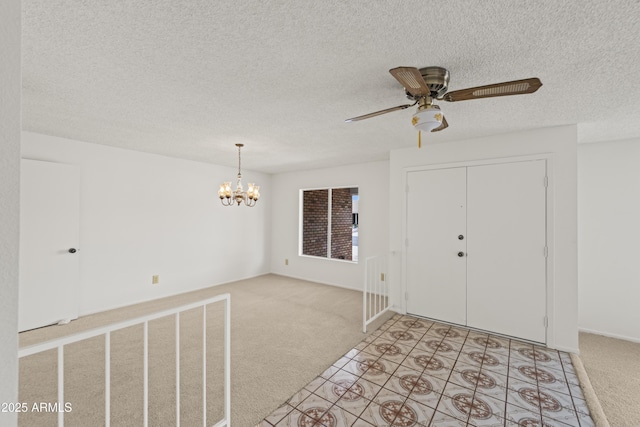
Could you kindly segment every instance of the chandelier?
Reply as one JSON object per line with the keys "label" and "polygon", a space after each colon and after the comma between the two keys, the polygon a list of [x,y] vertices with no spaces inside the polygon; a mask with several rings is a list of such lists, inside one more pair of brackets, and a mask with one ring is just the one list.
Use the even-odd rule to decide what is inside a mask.
{"label": "chandelier", "polygon": [[236,189],[232,191],[231,182],[225,182],[221,184],[218,192],[221,202],[224,206],[232,206],[235,202],[239,207],[242,202],[247,206],[254,207],[260,195],[259,190],[259,186],[257,186],[253,183],[248,183],[248,190],[245,192],[242,185],[241,166],[241,156],[240,151],[244,144],[235,144],[238,148],[238,172]]}

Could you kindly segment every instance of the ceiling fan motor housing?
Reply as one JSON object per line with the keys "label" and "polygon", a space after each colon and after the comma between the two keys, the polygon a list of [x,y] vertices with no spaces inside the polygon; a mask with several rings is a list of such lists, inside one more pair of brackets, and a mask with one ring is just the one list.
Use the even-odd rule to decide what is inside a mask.
{"label": "ceiling fan motor housing", "polygon": [[431,93],[431,97],[436,98],[442,97],[448,91],[449,77],[449,71],[445,68],[434,66],[426,67],[419,69],[420,72]]}

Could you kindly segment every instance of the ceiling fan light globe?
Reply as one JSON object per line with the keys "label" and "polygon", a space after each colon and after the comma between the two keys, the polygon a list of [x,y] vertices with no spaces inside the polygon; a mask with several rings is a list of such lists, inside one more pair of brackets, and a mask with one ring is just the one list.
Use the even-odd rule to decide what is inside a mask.
{"label": "ceiling fan light globe", "polygon": [[412,123],[414,127],[417,131],[430,132],[434,129],[442,125],[443,116],[439,108],[433,106],[428,107],[420,109],[416,112],[412,118]]}

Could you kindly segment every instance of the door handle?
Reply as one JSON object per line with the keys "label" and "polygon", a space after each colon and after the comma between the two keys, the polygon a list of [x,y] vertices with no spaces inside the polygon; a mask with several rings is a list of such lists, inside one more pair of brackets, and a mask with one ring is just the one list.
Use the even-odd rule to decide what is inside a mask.
{"label": "door handle", "polygon": [[74,248],[70,248],[69,250],[68,248],[68,252],[73,254],[77,252],[78,251]]}
{"label": "door handle", "polygon": [[458,252],[458,257],[463,257],[465,256],[464,252]]}

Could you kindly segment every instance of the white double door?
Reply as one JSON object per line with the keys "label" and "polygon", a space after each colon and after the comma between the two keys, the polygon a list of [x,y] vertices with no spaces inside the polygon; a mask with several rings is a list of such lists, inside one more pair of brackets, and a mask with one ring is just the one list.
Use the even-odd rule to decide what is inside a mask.
{"label": "white double door", "polygon": [[418,315],[538,342],[546,342],[546,160],[529,161],[408,172],[406,276],[407,280],[407,312]]}

